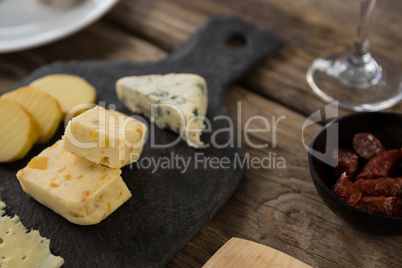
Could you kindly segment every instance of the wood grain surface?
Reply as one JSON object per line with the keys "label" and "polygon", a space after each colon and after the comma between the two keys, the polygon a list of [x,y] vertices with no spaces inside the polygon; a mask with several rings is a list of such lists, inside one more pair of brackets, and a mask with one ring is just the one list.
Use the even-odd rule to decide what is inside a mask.
{"label": "wood grain surface", "polygon": [[208,261],[202,268],[225,268],[229,267],[236,268],[274,268],[278,267],[285,268],[310,268],[312,267],[284,253],[270,247],[258,243],[243,239],[236,238],[232,238],[222,246]]}
{"label": "wood grain surface", "polygon": [[[275,248],[314,267],[399,267],[402,262],[402,238],[395,236],[387,237],[370,235],[352,228],[328,209],[317,195],[310,177],[307,160],[307,153],[302,142],[302,134],[307,144],[322,125],[314,123],[302,131],[306,117],[326,105],[311,92],[305,79],[306,69],[313,59],[323,54],[350,47],[356,27],[359,0],[287,0],[122,0],[105,18],[86,29],[68,38],[40,48],[0,56],[0,92],[7,89],[41,65],[59,60],[84,60],[88,59],[145,61],[160,59],[179,46],[206,21],[215,14],[226,13],[234,14],[266,31],[274,33],[286,43],[280,52],[252,72],[229,91],[225,98],[235,124],[243,129],[246,122],[253,116],[262,116],[268,119],[286,117],[277,124],[275,137],[270,133],[249,133],[250,140],[255,144],[269,144],[260,150],[249,146],[242,134],[242,148],[245,153],[260,158],[273,154],[286,160],[286,168],[250,168],[246,170],[243,185],[228,203],[169,263],[167,267],[201,267],[223,245],[232,237],[240,237]],[[400,29],[402,22],[402,6],[399,1],[383,0],[378,2],[371,31],[372,50],[393,59],[397,64],[402,65],[402,36]],[[248,128],[264,128],[263,120],[252,120]],[[402,104],[388,110],[402,113]],[[242,112],[238,113],[238,102],[241,102]]]}

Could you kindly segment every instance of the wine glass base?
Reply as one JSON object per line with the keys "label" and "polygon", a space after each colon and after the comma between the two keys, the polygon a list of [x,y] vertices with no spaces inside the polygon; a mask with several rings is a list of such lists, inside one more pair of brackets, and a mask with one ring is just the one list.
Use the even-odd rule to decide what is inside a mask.
{"label": "wine glass base", "polygon": [[[398,66],[390,61],[379,56],[374,55],[374,60],[362,68],[356,68],[352,69],[348,60],[351,52],[339,52],[330,55],[324,58],[317,58],[310,66],[307,73],[307,80],[310,86],[317,95],[323,100],[330,103],[338,100],[338,106],[345,109],[356,111],[376,111],[388,108],[399,102],[402,98],[402,69]],[[367,74],[367,77],[362,77],[362,73]],[[351,74],[356,77],[348,77]]]}

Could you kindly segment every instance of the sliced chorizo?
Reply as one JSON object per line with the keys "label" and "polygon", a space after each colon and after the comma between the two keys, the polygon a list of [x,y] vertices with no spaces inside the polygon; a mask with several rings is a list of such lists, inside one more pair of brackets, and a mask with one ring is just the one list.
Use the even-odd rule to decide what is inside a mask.
{"label": "sliced chorizo", "polygon": [[393,196],[402,197],[402,177],[400,178],[382,178],[362,180],[359,180],[354,183],[356,187],[360,190],[363,196]]}
{"label": "sliced chorizo", "polygon": [[341,199],[351,205],[356,205],[356,204],[360,199],[362,195],[361,193],[355,185],[347,178],[346,173],[343,173],[339,178],[335,184],[333,188],[333,190],[334,194],[338,196]]}
{"label": "sliced chorizo", "polygon": [[354,135],[353,140],[353,147],[356,153],[361,157],[366,160],[370,159],[373,156],[379,153],[384,151],[385,149],[380,140],[376,138],[373,134],[367,133],[363,132],[365,133],[358,133]]}
{"label": "sliced chorizo", "polygon": [[334,173],[335,171],[335,177],[338,178],[345,172],[349,180],[353,181],[358,171],[358,155],[351,150],[347,149],[334,149],[332,152],[332,157],[335,162],[337,165],[335,168]]}
{"label": "sliced chorizo", "polygon": [[402,199],[398,197],[371,196],[363,196],[359,201],[356,206],[358,208],[366,211],[372,213],[388,216],[393,216],[402,217]]}
{"label": "sliced chorizo", "polygon": [[381,177],[389,177],[402,160],[402,150],[394,149],[396,150],[389,150],[381,152],[371,157],[365,165],[362,170],[358,175],[356,179],[378,178]]}

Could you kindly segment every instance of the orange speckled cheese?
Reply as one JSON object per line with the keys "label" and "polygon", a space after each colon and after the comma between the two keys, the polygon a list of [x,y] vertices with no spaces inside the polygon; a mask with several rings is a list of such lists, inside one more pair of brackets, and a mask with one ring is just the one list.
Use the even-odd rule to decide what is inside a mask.
{"label": "orange speckled cheese", "polygon": [[107,110],[100,106],[96,106],[74,118],[68,123],[63,138],[65,151],[66,150],[82,156],[95,163],[102,164],[114,168],[119,168],[137,160],[142,152],[147,128],[143,123],[119,112]]}
{"label": "orange speckled cheese", "polygon": [[71,222],[76,224],[85,225],[97,224],[109,215],[131,197],[131,193],[120,176],[122,170],[114,168],[110,168],[91,162],[84,158],[64,150],[61,139],[58,142],[43,151],[36,157],[31,160],[26,167],[17,172],[17,177],[24,191],[42,204],[48,207]]}

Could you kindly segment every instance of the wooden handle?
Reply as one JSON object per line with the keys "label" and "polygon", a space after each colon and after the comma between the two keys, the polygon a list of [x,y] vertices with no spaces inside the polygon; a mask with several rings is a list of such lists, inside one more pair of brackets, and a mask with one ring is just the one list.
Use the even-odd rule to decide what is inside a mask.
{"label": "wooden handle", "polygon": [[228,267],[235,268],[237,267],[242,268],[252,267],[253,268],[270,268],[268,267],[277,268],[310,268],[312,267],[284,253],[270,247],[246,240],[237,238],[232,238],[214,254],[211,258],[202,268],[224,268]]}

